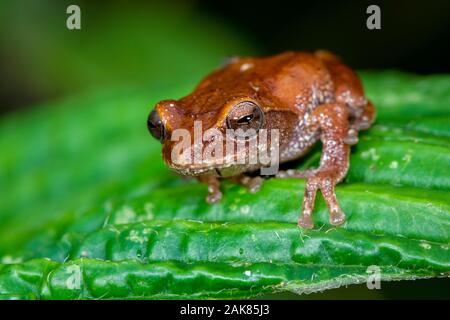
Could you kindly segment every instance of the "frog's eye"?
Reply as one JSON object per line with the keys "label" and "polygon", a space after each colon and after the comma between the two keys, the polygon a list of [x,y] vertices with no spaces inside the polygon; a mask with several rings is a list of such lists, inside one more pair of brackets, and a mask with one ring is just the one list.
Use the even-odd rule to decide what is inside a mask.
{"label": "frog's eye", "polygon": [[149,131],[152,136],[161,142],[165,139],[166,132],[163,124],[156,110],[152,110],[148,117],[147,122],[147,126]]}
{"label": "frog's eye", "polygon": [[256,132],[263,126],[264,118],[263,112],[259,106],[255,103],[250,101],[243,101],[235,105],[230,111],[227,117],[226,122],[228,129],[236,130],[241,129],[245,131],[252,129]]}

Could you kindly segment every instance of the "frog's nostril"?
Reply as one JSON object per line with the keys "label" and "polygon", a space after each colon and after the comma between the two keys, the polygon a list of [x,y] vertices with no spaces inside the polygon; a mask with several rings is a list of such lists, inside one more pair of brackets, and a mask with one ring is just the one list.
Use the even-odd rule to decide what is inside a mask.
{"label": "frog's nostril", "polygon": [[152,110],[148,117],[147,122],[147,127],[151,135],[155,138],[161,142],[163,142],[165,138],[166,134],[166,131],[157,111],[155,109],[153,110]]}

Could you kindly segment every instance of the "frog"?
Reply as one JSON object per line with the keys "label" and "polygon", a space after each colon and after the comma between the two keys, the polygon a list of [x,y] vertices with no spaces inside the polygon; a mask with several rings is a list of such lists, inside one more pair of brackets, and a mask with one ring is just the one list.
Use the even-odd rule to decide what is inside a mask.
{"label": "frog", "polygon": [[[341,61],[337,55],[325,50],[319,50],[314,52],[290,51],[270,56],[244,57],[233,57],[201,80],[191,93],[179,99],[166,99],[158,102],[147,117],[147,126],[150,133],[162,143],[163,160],[169,168],[182,175],[194,177],[208,186],[206,201],[212,204],[219,202],[222,197],[220,185],[223,180],[232,180],[245,186],[252,192],[256,192],[261,188],[263,177],[254,173],[264,165],[258,163],[248,164],[236,163],[236,153],[249,151],[247,146],[231,155],[215,157],[212,161],[192,162],[192,150],[173,154],[178,142],[170,138],[180,127],[190,134],[194,133],[195,122],[202,124],[201,133],[211,128],[224,133],[228,130],[252,130],[257,133],[263,130],[278,130],[278,160],[280,164],[292,162],[305,156],[320,142],[321,152],[319,165],[315,168],[281,170],[272,175],[276,178],[304,179],[305,184],[298,222],[299,226],[306,229],[314,229],[313,216],[314,206],[317,192],[321,191],[329,213],[329,223],[333,226],[342,225],[347,219],[337,199],[335,186],[345,178],[348,172],[351,146],[357,144],[359,131],[369,129],[374,121],[376,112],[373,104],[365,95],[363,85],[357,73]],[[212,142],[207,139],[194,137],[191,143],[204,142],[207,146]],[[234,139],[232,135],[226,139]]]}

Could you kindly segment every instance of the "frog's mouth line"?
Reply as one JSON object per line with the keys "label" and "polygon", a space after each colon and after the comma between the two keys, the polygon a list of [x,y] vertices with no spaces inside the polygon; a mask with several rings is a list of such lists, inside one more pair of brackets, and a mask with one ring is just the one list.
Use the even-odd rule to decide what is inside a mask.
{"label": "frog's mouth line", "polygon": [[235,174],[244,172],[251,168],[251,166],[239,165],[232,165],[224,167],[200,167],[196,168],[192,167],[184,167],[170,166],[171,170],[172,170],[179,174],[186,176],[193,176],[212,175],[220,178],[224,178],[235,175]]}

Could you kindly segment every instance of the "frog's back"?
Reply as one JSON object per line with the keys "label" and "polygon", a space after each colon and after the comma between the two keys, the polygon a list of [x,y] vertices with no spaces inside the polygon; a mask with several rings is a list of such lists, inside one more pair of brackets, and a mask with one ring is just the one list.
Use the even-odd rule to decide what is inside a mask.
{"label": "frog's back", "polygon": [[266,75],[265,80],[266,96],[272,95],[280,109],[291,109],[301,116],[311,111],[320,105],[335,102],[341,103],[348,107],[351,117],[358,123],[357,128],[367,128],[373,121],[375,114],[375,110],[372,104],[365,98],[362,84],[357,74],[352,69],[341,62],[339,58],[327,51],[318,51],[314,53],[302,52],[287,52],[271,57],[258,59],[262,76]]}
{"label": "frog's back", "polygon": [[317,105],[331,101],[333,97],[333,91],[332,80],[326,66],[314,54],[306,52],[286,52],[279,55],[267,58],[261,58],[258,62],[260,73],[265,80],[263,88],[267,90],[266,95],[271,96],[276,100],[278,108],[289,109],[295,110],[297,113],[302,114],[312,110]]}
{"label": "frog's back", "polygon": [[335,101],[343,103],[352,108],[360,108],[365,106],[367,102],[364,96],[363,88],[360,80],[357,74],[350,68],[341,62],[339,58],[327,51],[318,51],[314,53],[302,52],[287,52],[271,57],[265,58],[261,58],[258,63],[262,65],[260,73],[266,75],[266,80],[269,85],[269,89],[272,94],[286,104],[302,109],[306,105],[310,107],[326,103]]}
{"label": "frog's back", "polygon": [[177,105],[187,114],[222,113],[224,106],[238,97],[247,97],[260,102],[266,112],[272,110],[295,112],[300,118],[311,112],[320,105],[333,102],[340,102],[349,107],[352,115],[357,119],[368,103],[364,96],[363,88],[357,74],[344,64],[334,55],[325,51],[318,51],[314,53],[289,51],[277,55],[265,57],[246,57],[233,59],[224,66],[204,78],[193,93],[178,101]]}

